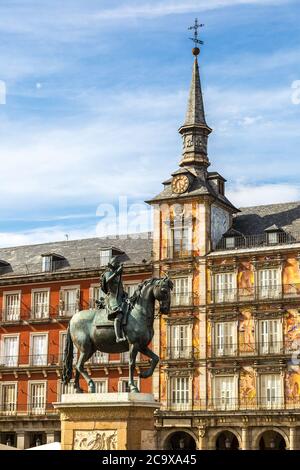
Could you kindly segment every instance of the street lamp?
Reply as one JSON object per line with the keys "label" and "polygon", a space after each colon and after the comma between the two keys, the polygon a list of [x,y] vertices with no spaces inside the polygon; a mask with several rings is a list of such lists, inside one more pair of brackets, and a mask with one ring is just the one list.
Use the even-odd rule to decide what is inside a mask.
{"label": "street lamp", "polygon": [[228,450],[231,448],[231,441],[228,436],[227,438],[226,436],[225,443],[225,449]]}
{"label": "street lamp", "polygon": [[275,449],[275,441],[273,437],[270,441],[270,449],[273,450]]}

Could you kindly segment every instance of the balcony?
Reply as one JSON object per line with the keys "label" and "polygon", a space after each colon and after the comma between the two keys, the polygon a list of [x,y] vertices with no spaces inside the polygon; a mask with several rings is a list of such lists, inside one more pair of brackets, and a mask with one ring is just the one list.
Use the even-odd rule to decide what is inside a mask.
{"label": "balcony", "polygon": [[192,346],[184,346],[182,347],[168,347],[162,350],[162,356],[163,358],[164,356],[165,360],[198,360],[199,358],[199,350],[196,348]]}
{"label": "balcony", "polygon": [[171,296],[171,306],[172,308],[193,306],[194,304],[194,296],[193,292],[182,293],[178,293],[174,292]]}
{"label": "balcony", "polygon": [[170,400],[162,404],[160,410],[162,413],[167,412],[189,412],[216,413],[216,414],[226,412],[235,414],[247,412],[252,412],[256,414],[270,412],[272,411],[277,412],[287,411],[287,415],[291,411],[296,411],[300,412],[300,398],[294,399],[288,399],[285,397],[279,396],[270,398],[252,398],[254,399],[242,398],[239,399],[234,397],[197,400],[188,400],[184,399],[176,401]]}
{"label": "balcony", "polygon": [[62,304],[59,308],[59,316],[62,317],[71,317],[81,309],[81,306],[77,303],[67,303],[63,302],[63,306]]}
{"label": "balcony", "polygon": [[272,242],[266,233],[256,235],[234,236],[234,244],[228,245],[226,238],[222,238],[215,249],[217,251],[232,250],[247,249],[261,247],[266,247],[282,245],[300,243],[300,232],[294,232],[293,234],[284,232],[281,232],[277,234],[276,240],[272,239]]}
{"label": "balcony", "polygon": [[14,420],[18,416],[22,417],[26,416],[28,417],[32,416],[36,416],[45,417],[51,415],[55,415],[56,418],[58,418],[58,412],[53,407],[53,403],[44,403],[41,399],[40,403],[20,403],[14,402],[3,404],[1,404],[0,409],[0,418],[8,420],[12,416]]}
{"label": "balcony", "polygon": [[245,342],[236,343],[220,346],[211,346],[211,354],[208,355],[212,358],[223,358],[253,356],[280,355],[291,354],[293,350],[289,344],[282,341],[274,341],[270,340],[268,343],[268,341],[252,343],[243,343]]}
{"label": "balcony", "polygon": [[300,298],[300,284],[282,284],[275,286],[253,286],[245,288],[216,289],[208,292],[210,303],[217,304],[244,302],[262,301],[275,300],[298,299]]}

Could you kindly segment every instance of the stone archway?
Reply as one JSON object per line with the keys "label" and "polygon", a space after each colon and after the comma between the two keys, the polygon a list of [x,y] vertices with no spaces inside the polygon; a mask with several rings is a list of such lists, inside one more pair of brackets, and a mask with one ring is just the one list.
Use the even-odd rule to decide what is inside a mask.
{"label": "stone archway", "polygon": [[219,433],[216,438],[216,442],[215,446],[216,450],[238,450],[239,448],[239,442],[236,436],[233,432],[226,430]]}
{"label": "stone archway", "polygon": [[265,430],[260,436],[258,442],[258,446],[259,450],[285,450],[287,446],[286,441],[282,435],[282,434],[275,430]]}
{"label": "stone archway", "polygon": [[167,437],[165,442],[165,446],[164,446],[166,450],[196,450],[197,446],[196,447],[196,442],[192,435],[191,434],[184,431],[177,431],[172,433]]}

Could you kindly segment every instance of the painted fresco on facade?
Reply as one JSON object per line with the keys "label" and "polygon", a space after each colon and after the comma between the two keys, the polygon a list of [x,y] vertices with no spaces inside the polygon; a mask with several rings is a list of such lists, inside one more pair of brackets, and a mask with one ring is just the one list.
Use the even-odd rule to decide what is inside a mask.
{"label": "painted fresco on facade", "polygon": [[296,294],[300,295],[300,274],[299,263],[298,259],[294,258],[286,258],[283,269],[283,283],[284,293],[287,297],[290,293],[291,296]]}
{"label": "painted fresco on facade", "polygon": [[256,378],[254,370],[250,367],[244,367],[241,372],[240,377],[240,395],[241,405],[255,405],[256,399]]}
{"label": "painted fresco on facade", "polygon": [[212,352],[212,347],[211,349],[212,343],[212,326],[211,322],[207,322],[207,350],[208,356],[211,356]]}
{"label": "painted fresco on facade", "polygon": [[291,309],[286,312],[284,328],[285,346],[286,350],[294,351],[300,349],[300,315],[297,309]]}
{"label": "painted fresco on facade", "polygon": [[239,339],[240,353],[245,354],[252,354],[255,350],[255,328],[254,319],[252,316],[250,309],[246,309],[241,312],[240,316],[239,327]]}
{"label": "painted fresco on facade", "polygon": [[300,376],[299,371],[287,371],[285,378],[286,399],[287,403],[299,403],[300,399]]}
{"label": "painted fresco on facade", "polygon": [[253,297],[254,289],[254,270],[253,266],[250,262],[246,261],[241,263],[239,269],[238,276],[238,280],[239,296],[243,298],[244,299]]}

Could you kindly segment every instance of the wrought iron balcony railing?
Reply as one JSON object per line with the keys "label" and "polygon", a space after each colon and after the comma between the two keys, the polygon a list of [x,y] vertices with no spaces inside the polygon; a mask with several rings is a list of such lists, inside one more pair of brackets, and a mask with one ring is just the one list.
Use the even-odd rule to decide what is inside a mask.
{"label": "wrought iron balcony railing", "polygon": [[196,348],[192,346],[180,346],[176,347],[171,347],[163,348],[162,351],[162,359],[169,360],[180,360],[178,359],[187,360],[195,360],[199,359],[199,350]]}
{"label": "wrought iron balcony railing", "polygon": [[233,412],[256,411],[256,412],[268,410],[278,411],[291,410],[300,412],[300,400],[299,396],[295,398],[281,396],[265,397],[256,397],[252,398],[242,397],[241,398],[231,397],[222,398],[218,397],[206,400],[195,399],[191,400],[183,396],[175,400],[161,400],[161,411],[177,411],[175,412],[186,411],[219,412]]}
{"label": "wrought iron balcony railing", "polygon": [[17,401],[13,402],[1,403],[0,408],[0,417],[4,417],[8,418],[14,416],[34,415],[45,416],[50,414],[54,414],[58,416],[58,412],[54,408],[52,403],[46,403],[41,399],[36,400],[26,403],[18,403]]}
{"label": "wrought iron balcony railing", "polygon": [[244,288],[238,288],[216,289],[209,291],[208,293],[211,303],[227,303],[242,302],[257,301],[300,298],[300,284],[279,284],[275,286],[252,286]]}
{"label": "wrought iron balcony railing", "polygon": [[218,244],[215,250],[217,251],[230,250],[261,247],[266,247],[280,245],[299,243],[300,241],[300,233],[298,232],[289,233],[283,232],[278,232],[276,237],[270,238],[268,234],[249,235],[232,237],[229,244],[226,238],[222,238]]}
{"label": "wrought iron balcony railing", "polygon": [[183,293],[179,293],[173,292],[171,298],[171,307],[183,307],[190,306],[194,305],[194,296],[193,292]]}
{"label": "wrought iron balcony railing", "polygon": [[[268,341],[264,341],[249,343],[244,342],[234,343],[213,344],[210,348],[209,357],[234,357],[241,356],[264,355],[270,355],[291,354],[295,349],[292,344],[287,341],[276,341],[270,340]],[[299,347],[297,344],[297,349],[299,349],[300,345],[299,343]]]}

